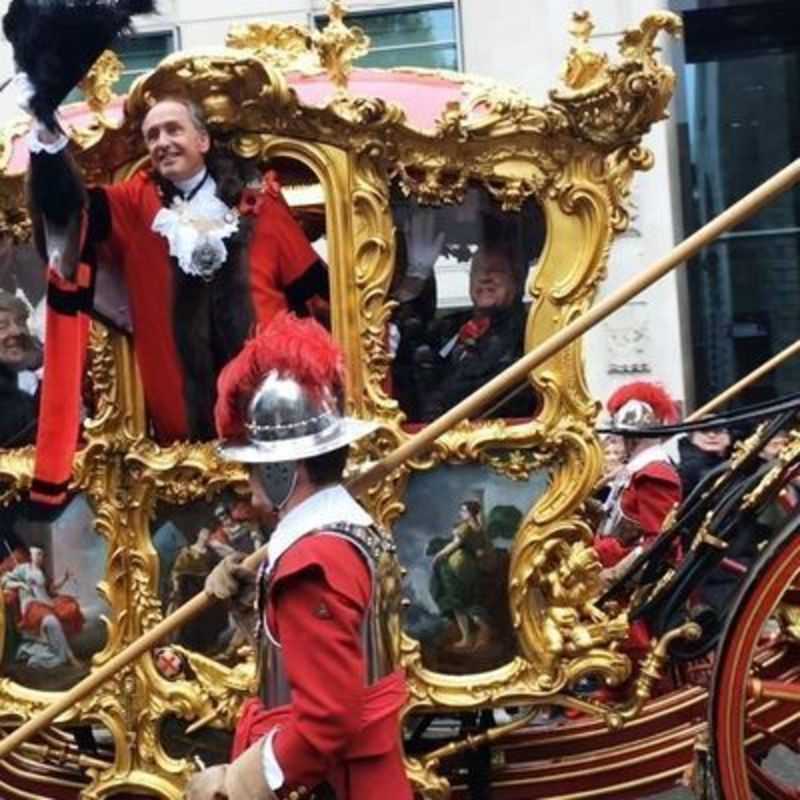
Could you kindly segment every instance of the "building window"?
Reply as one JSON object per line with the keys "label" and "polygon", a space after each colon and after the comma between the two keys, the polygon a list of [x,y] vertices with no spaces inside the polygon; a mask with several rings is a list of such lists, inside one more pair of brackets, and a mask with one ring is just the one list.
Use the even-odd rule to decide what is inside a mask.
{"label": "building window", "polygon": [[[421,8],[384,12],[368,12],[347,15],[346,22],[361,27],[372,41],[369,54],[358,61],[357,66],[385,68],[410,66],[416,67],[455,70],[459,69],[459,52],[455,9],[452,2]],[[328,17],[316,17],[316,26],[321,29],[327,23]]]}
{"label": "building window", "polygon": [[115,87],[115,91],[119,94],[126,94],[136,78],[157,66],[161,60],[175,50],[175,37],[172,31],[161,32],[143,33],[121,38],[113,48],[124,65],[123,73],[119,82]]}
{"label": "building window", "polygon": [[[114,92],[119,95],[126,95],[136,78],[157,66],[160,61],[176,49],[175,42],[175,36],[173,31],[136,34],[120,38],[112,48],[123,63],[123,70],[120,80],[113,88]],[[65,103],[71,103],[82,101],[84,96],[81,90],[76,88],[67,96]]]}

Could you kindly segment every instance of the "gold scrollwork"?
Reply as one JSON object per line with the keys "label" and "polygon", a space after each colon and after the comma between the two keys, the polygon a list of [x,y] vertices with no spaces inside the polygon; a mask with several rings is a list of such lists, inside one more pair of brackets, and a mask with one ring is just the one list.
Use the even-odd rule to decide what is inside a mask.
{"label": "gold scrollwork", "polygon": [[308,73],[320,72],[321,68],[320,60],[312,47],[313,40],[309,31],[299,26],[284,24],[250,23],[231,27],[226,39],[226,47],[233,49],[248,50],[257,54],[260,59],[283,71],[298,71]]}

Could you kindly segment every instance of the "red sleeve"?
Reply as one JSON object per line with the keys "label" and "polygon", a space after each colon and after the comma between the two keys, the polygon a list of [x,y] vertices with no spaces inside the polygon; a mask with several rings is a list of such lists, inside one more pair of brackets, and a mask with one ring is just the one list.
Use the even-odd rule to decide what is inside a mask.
{"label": "red sleeve", "polygon": [[129,229],[135,221],[147,211],[143,206],[143,187],[150,180],[146,172],[140,170],[130,179],[101,187],[108,203],[111,229],[109,243],[120,254],[129,243]]}
{"label": "red sleeve", "polygon": [[593,545],[601,564],[604,569],[612,567],[618,563],[630,552],[630,548],[625,547],[616,537],[610,536],[594,536]]}
{"label": "red sleeve", "polygon": [[635,521],[642,529],[646,538],[660,534],[665,517],[681,499],[680,482],[676,471],[670,465],[662,463],[653,463],[636,473],[621,499],[623,512],[625,516]]}
{"label": "red sleeve", "polygon": [[277,312],[288,309],[285,293],[286,288],[299,279],[319,258],[283,200],[267,192],[256,225],[250,252],[251,273],[250,278],[253,303],[258,323],[267,324]]}
{"label": "red sleeve", "polygon": [[[309,537],[328,541],[313,542],[312,560],[286,576],[286,566],[282,562],[281,575],[276,577],[271,596],[271,614],[282,648],[284,664],[291,691],[291,706],[288,723],[280,727],[273,744],[275,756],[284,773],[287,788],[298,784],[312,786],[322,781],[334,763],[341,758],[360,729],[366,670],[361,642],[361,626],[370,592],[371,578],[365,562],[352,546],[343,540],[324,537]],[[329,576],[325,566],[335,565]],[[303,555],[292,552],[294,560]],[[296,546],[293,550],[309,549]]]}

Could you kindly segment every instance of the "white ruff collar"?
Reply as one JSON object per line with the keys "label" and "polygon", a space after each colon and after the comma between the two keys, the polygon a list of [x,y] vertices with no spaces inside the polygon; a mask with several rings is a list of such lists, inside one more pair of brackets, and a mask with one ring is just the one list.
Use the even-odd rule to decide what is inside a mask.
{"label": "white ruff collar", "polygon": [[153,220],[152,230],[166,238],[169,244],[170,255],[176,258],[180,269],[187,274],[209,280],[220,269],[227,259],[227,249],[224,240],[239,229],[239,215],[237,210],[229,207],[216,195],[216,183],[209,175],[201,188],[189,202],[177,196],[169,208],[162,208]]}
{"label": "white ruff collar", "polygon": [[317,492],[289,511],[273,532],[268,543],[268,562],[267,575],[273,569],[279,558],[310,530],[324,529],[326,525],[341,522],[364,526],[375,525],[374,520],[354,499],[341,484],[337,484]]}

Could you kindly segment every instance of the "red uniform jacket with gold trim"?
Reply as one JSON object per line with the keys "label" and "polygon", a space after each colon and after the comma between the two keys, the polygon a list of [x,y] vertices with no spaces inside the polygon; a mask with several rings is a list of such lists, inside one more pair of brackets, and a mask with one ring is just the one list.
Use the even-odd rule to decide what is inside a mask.
{"label": "red uniform jacket with gold trim", "polygon": [[403,763],[398,716],[407,696],[404,678],[398,671],[367,687],[367,669],[360,631],[371,600],[372,580],[368,566],[352,544],[340,538],[322,534],[303,538],[282,555],[271,580],[264,620],[279,641],[291,693],[291,704],[267,710],[257,698],[246,703],[236,733],[233,757],[277,727],[272,749],[286,779],[279,795],[302,786],[309,789],[325,781],[335,790],[337,800],[363,800],[374,796],[386,800],[411,800],[412,794]]}
{"label": "red uniform jacket with gold trim", "polygon": [[[642,531],[641,545],[648,547],[661,531],[664,520],[673,507],[681,501],[681,486],[678,474],[674,467],[666,461],[651,461],[632,475],[620,498],[622,516],[635,523]],[[624,545],[614,536],[595,537],[594,545],[603,566],[607,568],[615,565],[627,555],[631,548]]]}
{"label": "red uniform jacket with gold trim", "polygon": [[208,281],[184,274],[170,256],[167,239],[150,228],[163,204],[152,173],[143,170],[126,181],[91,191],[89,243],[104,241],[96,256],[118,270],[127,291],[137,363],[141,374],[147,407],[159,442],[190,438],[213,438],[213,407],[217,374],[238,351],[257,325],[268,322],[278,311],[291,309],[291,291],[319,259],[277,190],[265,190],[260,197],[256,213],[240,216],[239,231],[225,240],[229,256],[220,270]]}

